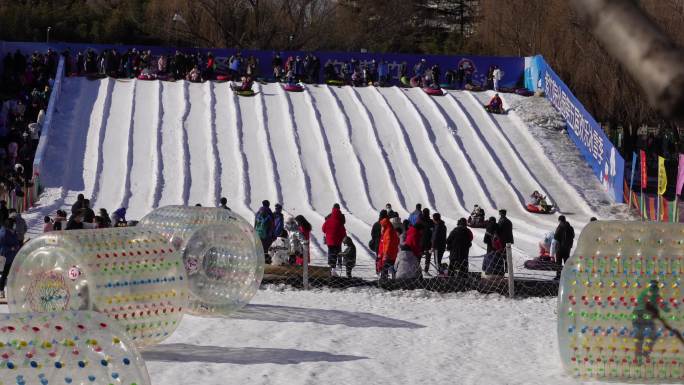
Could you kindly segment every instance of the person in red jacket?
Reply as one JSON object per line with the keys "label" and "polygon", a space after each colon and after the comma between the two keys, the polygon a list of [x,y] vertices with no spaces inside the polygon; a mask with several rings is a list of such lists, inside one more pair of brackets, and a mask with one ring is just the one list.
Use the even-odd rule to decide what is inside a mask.
{"label": "person in red jacket", "polygon": [[399,237],[397,233],[389,219],[390,218],[382,218],[380,222],[382,230],[378,254],[378,258],[376,261],[376,270],[380,275],[380,279],[386,279],[388,274],[389,268],[393,266],[396,260],[399,248]]}
{"label": "person in red jacket", "polygon": [[422,256],[422,242],[421,244],[423,229],[423,224],[420,222],[418,222],[414,225],[409,226],[404,243],[406,245],[410,248],[414,255],[415,256]]}
{"label": "person in red jacket", "polygon": [[322,228],[325,238],[325,242],[328,248],[328,263],[332,270],[333,269],[332,273],[336,274],[335,268],[338,263],[337,259],[341,249],[342,242],[346,235],[345,222],[345,216],[341,213],[339,204],[335,203],[331,212],[326,218]]}

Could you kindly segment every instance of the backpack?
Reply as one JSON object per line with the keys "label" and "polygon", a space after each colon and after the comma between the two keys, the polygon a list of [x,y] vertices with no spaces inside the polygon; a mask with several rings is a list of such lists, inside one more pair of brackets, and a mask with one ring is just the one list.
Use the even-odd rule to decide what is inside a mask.
{"label": "backpack", "polygon": [[255,229],[258,236],[262,239],[267,238],[271,236],[269,227],[271,219],[271,215],[267,212],[259,212],[256,217],[255,222]]}

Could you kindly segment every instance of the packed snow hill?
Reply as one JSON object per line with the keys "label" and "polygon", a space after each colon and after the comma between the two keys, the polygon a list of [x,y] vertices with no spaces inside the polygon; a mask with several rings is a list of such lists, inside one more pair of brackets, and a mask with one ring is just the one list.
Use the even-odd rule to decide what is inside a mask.
{"label": "packed snow hill", "polygon": [[[374,261],[367,247],[371,227],[387,203],[405,219],[418,203],[441,214],[450,230],[461,217],[468,218],[475,204],[484,209],[485,217],[498,216],[498,209],[506,209],[514,227],[516,269],[522,270],[522,261],[538,256],[538,242],[557,226],[557,216],[528,212],[529,195],[538,190],[557,214],[565,214],[578,235],[588,218],[620,215],[566,135],[557,131],[558,142],[538,140],[537,130],[550,130],[524,119],[547,103],[539,97],[531,104],[519,95],[502,95],[503,106],[509,114],[490,114],[483,108],[494,92],[447,91],[444,96],[430,96],[419,88],[304,85],[302,92],[287,92],[281,84],[255,84],[255,95],[247,98],[232,91],[229,83],[213,82],[201,83],[67,77],[56,109],[54,129],[50,131],[41,178],[45,190],[38,207],[27,215],[32,234],[40,233],[43,217],[63,208],[68,213],[78,194],[85,194],[94,209],[127,207],[127,219],[138,219],[155,207],[173,204],[216,206],[223,195],[232,209],[251,221],[264,199],[281,203],[287,215],[304,215],[313,226],[312,246],[313,264],[326,265],[326,249],[320,227],[335,202],[340,204],[346,219],[346,229],[358,247],[356,275],[371,277],[375,275]],[[477,257],[485,254],[484,229],[475,228],[470,264],[477,269]]]}

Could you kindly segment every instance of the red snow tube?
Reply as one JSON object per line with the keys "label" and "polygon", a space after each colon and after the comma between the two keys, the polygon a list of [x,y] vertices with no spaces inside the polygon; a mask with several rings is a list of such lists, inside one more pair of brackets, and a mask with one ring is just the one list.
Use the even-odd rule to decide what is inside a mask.
{"label": "red snow tube", "polygon": [[230,80],[230,77],[227,75],[217,75],[216,78],[217,81],[226,81]]}
{"label": "red snow tube", "polygon": [[437,88],[425,87],[424,89],[423,87],[423,91],[429,95],[434,96],[441,96],[445,94],[441,88]]}
{"label": "red snow tube", "polygon": [[410,86],[413,87],[419,87],[420,85],[420,78],[418,77],[414,77],[410,79]]}
{"label": "red snow tube", "polygon": [[146,74],[141,74],[136,78],[139,80],[155,80],[155,76],[154,75]]}
{"label": "red snow tube", "polygon": [[295,84],[285,84],[284,86],[283,84],[283,89],[290,92],[301,92],[303,91],[303,87],[301,85]]}
{"label": "red snow tube", "polygon": [[543,209],[539,206],[531,204],[527,204],[526,206],[526,210],[533,213],[542,214],[549,214],[554,210],[549,210],[547,211]]}

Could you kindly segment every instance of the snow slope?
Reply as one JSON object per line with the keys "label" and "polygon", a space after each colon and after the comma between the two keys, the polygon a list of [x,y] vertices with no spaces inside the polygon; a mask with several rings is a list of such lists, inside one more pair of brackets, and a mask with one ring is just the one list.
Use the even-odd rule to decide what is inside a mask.
{"label": "snow slope", "polygon": [[[130,218],[139,218],[152,208],[169,204],[189,204],[216,205],[220,196],[226,196],[232,209],[250,220],[263,199],[282,203],[288,215],[305,215],[314,227],[312,250],[315,264],[326,264],[326,250],[320,229],[333,204],[339,202],[347,217],[347,229],[358,245],[359,275],[374,276],[373,261],[366,247],[378,211],[388,202],[405,218],[417,203],[441,213],[450,228],[476,204],[483,206],[488,216],[498,216],[497,209],[506,208],[514,224],[516,268],[521,271],[522,261],[535,255],[541,235],[556,228],[556,217],[531,214],[522,207],[533,189],[545,192],[579,232],[591,215],[619,213],[619,209],[605,208],[606,194],[593,186],[587,194],[583,186],[591,183],[591,179],[576,179],[590,170],[580,162],[562,164],[580,172],[559,169],[554,163],[565,154],[574,160],[578,150],[568,146],[549,149],[548,141],[538,142],[535,127],[525,124],[523,108],[506,115],[488,115],[481,106],[491,94],[453,91],[442,97],[430,97],[419,89],[306,86],[302,93],[285,92],[279,84],[256,85],[256,97],[237,97],[225,83],[189,83],[128,80],[67,78],[55,119],[62,130],[49,138],[43,180],[46,190],[38,207],[28,214],[34,235],[40,229],[40,217],[70,206],[80,192],[93,199],[95,209],[128,206]],[[474,229],[475,241],[471,253],[472,270],[478,270],[483,249],[483,229]]]}

